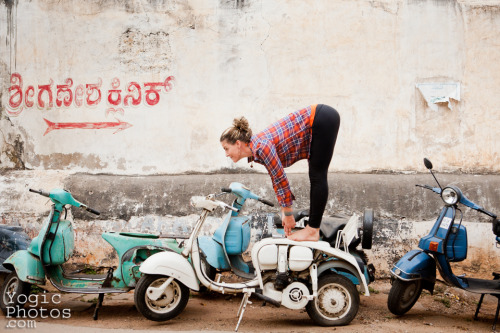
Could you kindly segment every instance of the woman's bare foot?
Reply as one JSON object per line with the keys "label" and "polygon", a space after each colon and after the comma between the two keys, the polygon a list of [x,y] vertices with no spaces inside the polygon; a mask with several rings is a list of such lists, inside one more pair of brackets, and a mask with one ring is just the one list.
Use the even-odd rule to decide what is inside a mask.
{"label": "woman's bare foot", "polygon": [[318,241],[320,237],[319,230],[319,228],[313,228],[309,226],[306,226],[305,228],[299,231],[293,233],[289,236],[287,238],[291,240],[298,241]]}

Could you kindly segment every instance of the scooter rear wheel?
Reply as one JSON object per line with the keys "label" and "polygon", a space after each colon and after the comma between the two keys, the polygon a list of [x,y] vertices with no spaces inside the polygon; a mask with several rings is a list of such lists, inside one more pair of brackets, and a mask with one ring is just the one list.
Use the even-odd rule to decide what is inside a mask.
{"label": "scooter rear wheel", "polygon": [[422,285],[421,280],[404,281],[397,279],[393,281],[391,289],[388,298],[388,308],[393,314],[398,315],[402,315],[411,309],[418,299],[421,293],[422,289]]}
{"label": "scooter rear wheel", "polygon": [[12,317],[16,317],[19,309],[22,309],[27,301],[30,294],[31,284],[22,281],[18,276],[14,270],[5,278],[4,283],[1,289],[0,303],[0,307],[3,313]]}
{"label": "scooter rear wheel", "polygon": [[321,275],[318,281],[318,296],[307,304],[306,310],[311,319],[317,324],[321,326],[339,326],[349,324],[354,318],[358,312],[360,300],[358,291],[353,283],[347,278],[343,276],[335,274]]}
{"label": "scooter rear wheel", "polygon": [[147,319],[155,321],[167,321],[179,315],[185,308],[189,299],[190,289],[177,280],[174,279],[167,287],[164,293],[155,301],[149,298],[147,294],[148,287],[160,287],[169,277],[158,275],[148,275],[146,274],[142,276],[137,285],[134,294],[134,300],[137,308]]}

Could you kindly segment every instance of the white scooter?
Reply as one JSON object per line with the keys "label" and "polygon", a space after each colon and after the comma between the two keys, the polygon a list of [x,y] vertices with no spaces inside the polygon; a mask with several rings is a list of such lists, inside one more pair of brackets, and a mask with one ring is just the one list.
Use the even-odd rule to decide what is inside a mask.
{"label": "white scooter", "polygon": [[[357,314],[360,300],[356,284],[365,295],[369,296],[368,284],[373,280],[373,272],[369,273],[362,260],[349,253],[349,245],[358,239],[358,216],[353,216],[338,233],[334,246],[325,241],[309,242],[299,242],[290,240],[282,236],[265,238],[254,244],[251,253],[252,260],[251,264],[233,259],[235,255],[241,255],[248,246],[250,238],[249,217],[237,215],[247,199],[254,199],[269,205],[273,204],[259,197],[244,186],[238,183],[232,183],[229,189],[222,189],[223,193],[210,195],[194,203],[194,206],[203,210],[181,254],[171,251],[160,252],[151,256],[142,263],[140,270],[143,274],[136,287],[134,296],[136,307],[146,318],[156,321],[164,321],[174,318],[182,312],[187,304],[190,290],[200,291],[200,284],[209,290],[225,294],[244,294],[238,313],[237,331],[250,297],[254,296],[278,307],[282,305],[291,309],[305,309],[313,321],[322,326],[348,325]],[[208,214],[220,207],[230,212],[222,219],[222,223],[212,237],[198,236]],[[224,270],[241,271],[247,269],[247,278],[242,282],[222,282],[223,274],[215,274]],[[226,193],[233,193],[236,197],[232,205],[216,200],[217,196]]]}

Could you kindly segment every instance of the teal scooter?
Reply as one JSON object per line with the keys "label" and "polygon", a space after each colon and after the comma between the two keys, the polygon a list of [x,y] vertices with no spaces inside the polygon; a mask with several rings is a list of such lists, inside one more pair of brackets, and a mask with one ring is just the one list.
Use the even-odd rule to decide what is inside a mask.
{"label": "teal scooter", "polygon": [[14,316],[23,308],[30,293],[31,285],[44,286],[48,279],[55,288],[63,292],[99,295],[94,314],[94,320],[98,319],[98,311],[102,304],[105,293],[124,293],[134,289],[142,274],[139,270],[140,264],[153,254],[167,250],[180,253],[180,249],[176,239],[168,238],[161,238],[155,235],[139,233],[111,232],[106,232],[101,235],[117,251],[119,262],[116,268],[108,267],[106,273],[101,275],[91,274],[82,274],[83,271],[67,272],[62,265],[70,259],[74,249],[74,233],[72,222],[66,219],[67,206],[83,208],[98,216],[99,212],[74,199],[69,191],[57,189],[48,192],[30,189],[30,191],[49,198],[53,203],[49,216],[44,222],[40,232],[31,242],[27,250],[20,250],[14,253],[3,262],[3,266],[12,272],[7,276],[1,289],[0,302],[0,309],[8,316]]}

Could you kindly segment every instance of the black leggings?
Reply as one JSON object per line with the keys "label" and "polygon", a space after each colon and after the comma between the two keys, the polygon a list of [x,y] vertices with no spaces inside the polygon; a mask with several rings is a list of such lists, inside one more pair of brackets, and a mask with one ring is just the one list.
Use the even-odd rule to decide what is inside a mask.
{"label": "black leggings", "polygon": [[340,117],[337,111],[331,107],[326,105],[318,104],[317,106],[312,128],[312,135],[309,161],[309,177],[311,186],[310,193],[310,208],[308,225],[313,228],[319,228],[326,205],[328,194],[328,183],[327,178],[329,165],[331,161],[336,141],[340,123]]}

